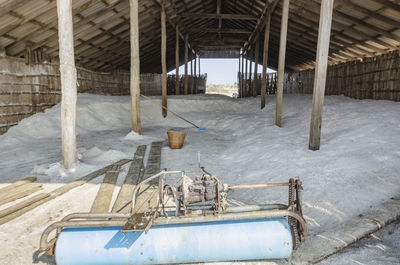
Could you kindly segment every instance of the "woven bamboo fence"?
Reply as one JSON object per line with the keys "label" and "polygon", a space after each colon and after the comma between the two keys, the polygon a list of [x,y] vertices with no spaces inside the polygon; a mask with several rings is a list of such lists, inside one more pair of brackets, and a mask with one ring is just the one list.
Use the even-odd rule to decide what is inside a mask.
{"label": "woven bamboo fence", "polygon": [[[364,58],[360,60],[334,65],[328,67],[325,94],[328,95],[343,95],[357,99],[382,99],[387,100],[400,101],[400,51],[393,51],[386,54],[375,57]],[[313,94],[314,70],[306,70],[297,72],[286,72],[284,78],[284,93],[289,94],[294,93]],[[242,79],[239,72],[238,75],[239,88],[243,79],[244,85],[244,97],[252,96],[252,90],[255,83],[254,77],[244,74]],[[277,87],[277,73],[269,73],[267,76],[267,94],[275,94]],[[261,86],[261,76],[259,73],[256,91],[260,96]]]}
{"label": "woven bamboo fence", "polygon": [[[328,67],[325,95],[343,95],[357,99],[371,99],[400,101],[400,51],[394,51],[389,53],[375,57],[369,58],[365,58],[360,61],[353,61],[331,66]],[[299,92],[301,93],[310,94],[313,92],[314,75],[314,70],[308,70],[293,73],[294,77],[293,82],[297,83]]]}
{"label": "woven bamboo fence", "polygon": [[[60,102],[61,98],[61,88],[59,70],[59,66],[56,64],[45,63],[37,64],[26,64],[25,60],[20,58],[0,56],[0,134],[4,133],[11,127],[17,124],[21,120],[34,114],[42,111]],[[130,95],[130,72],[118,71],[111,73],[94,72],[77,66],[78,93],[84,93],[101,94],[117,96],[118,95]],[[141,93],[145,95],[161,95],[161,74],[141,74]],[[206,75],[195,77],[194,83],[198,92],[204,91],[206,80]],[[175,94],[175,76],[168,76],[168,88],[169,94]],[[181,85],[182,89],[181,94],[183,94],[183,78],[181,78]]]}
{"label": "woven bamboo fence", "polygon": [[[206,87],[207,75],[197,75],[193,76],[189,75],[188,78],[188,94],[204,94],[205,92]],[[168,75],[167,78],[167,94],[170,95],[176,95],[176,85],[175,87],[176,81],[176,75]],[[184,92],[184,75],[180,75],[179,78],[179,90],[178,94],[183,96]],[[193,90],[191,87],[192,83],[194,85]],[[190,80],[194,78],[193,82]]]}
{"label": "woven bamboo fence", "polygon": [[[262,75],[259,73],[257,77],[257,82],[255,82],[253,73],[251,76],[248,74],[243,74],[243,79],[239,78],[241,74],[239,71],[238,76],[238,83],[240,88],[243,80],[244,85],[244,91],[243,96],[248,97],[253,96],[253,89],[255,89],[257,95],[261,95]],[[287,94],[298,93],[298,85],[295,81],[295,77],[294,73],[288,72],[284,74],[284,93]],[[277,72],[273,73],[268,73],[266,77],[266,95],[276,94],[277,88]]]}

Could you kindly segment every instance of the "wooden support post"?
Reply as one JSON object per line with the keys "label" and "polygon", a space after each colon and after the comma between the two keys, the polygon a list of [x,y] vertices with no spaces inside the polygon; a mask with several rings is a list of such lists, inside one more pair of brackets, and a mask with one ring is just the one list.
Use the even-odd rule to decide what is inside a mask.
{"label": "wooden support post", "polygon": [[249,87],[247,91],[246,90],[246,95],[247,97],[250,96],[250,91],[252,91],[252,69],[253,63],[251,59],[252,55],[253,55],[253,51],[251,51],[249,55],[250,59],[249,60]]}
{"label": "wooden support post", "polygon": [[241,86],[239,92],[239,97],[243,97],[244,80],[244,55],[242,51],[241,66]]}
{"label": "wooden support post", "polygon": [[176,48],[175,52],[176,68],[175,93],[177,95],[179,95],[180,91],[180,86],[179,69],[180,64],[179,59],[179,37],[180,39],[179,33],[179,29],[177,25],[176,30]]}
{"label": "wooden support post", "polygon": [[197,56],[195,53],[194,64],[194,68],[193,73],[194,71],[194,76],[198,75],[197,74],[196,71],[197,73]]}
{"label": "wooden support post", "polygon": [[191,94],[194,94],[194,85],[193,70],[193,59],[191,59],[190,64],[191,71],[190,84],[190,88]]}
{"label": "wooden support post", "polygon": [[167,105],[167,76],[166,55],[167,36],[166,31],[166,20],[165,7],[163,3],[162,2],[161,9],[161,55],[162,75],[162,104],[165,108],[162,108],[162,114],[164,118],[167,116],[167,109],[166,111]]}
{"label": "wooden support post", "polygon": [[265,31],[264,36],[263,58],[263,60],[262,79],[261,94],[261,109],[265,108],[266,101],[267,80],[266,82],[267,75],[268,53],[269,47],[269,39],[270,31],[271,15],[270,11],[268,8],[266,15]]}
{"label": "wooden support post", "polygon": [[[246,56],[245,61],[245,79],[243,93],[242,92],[244,98],[245,97],[246,97],[247,86],[248,78],[248,59]],[[247,57],[247,54],[246,55]]]}
{"label": "wooden support post", "polygon": [[198,66],[199,70],[199,78],[201,75],[201,69],[200,66],[201,68],[200,64],[201,66],[200,62],[201,58],[200,60],[200,55],[198,55],[198,59],[199,67]]}
{"label": "wooden support post", "polygon": [[142,134],[140,115],[140,66],[139,43],[139,33],[138,4],[138,0],[130,0],[130,35],[131,51],[130,74],[130,83],[131,105],[132,123],[132,127],[133,131],[139,134]]}
{"label": "wooden support post", "polygon": [[311,150],[319,150],[320,146],[320,140],[322,117],[324,98],[325,93],[326,79],[328,59],[330,39],[332,18],[333,6],[334,0],[322,0],[321,5],[320,14],[319,29],[317,49],[315,74],[314,78],[313,99],[311,121],[310,129],[309,148]]}
{"label": "wooden support post", "polygon": [[238,91],[240,90],[241,80],[241,54],[239,51],[238,64],[238,74],[237,76],[238,80]]}
{"label": "wooden support post", "polygon": [[278,75],[278,82],[276,100],[276,113],[275,124],[281,128],[282,111],[283,91],[284,80],[285,60],[286,51],[287,31],[288,26],[289,4],[289,0],[283,0],[283,6],[281,22],[280,46],[279,51]]}
{"label": "wooden support post", "polygon": [[73,167],[77,160],[76,141],[76,112],[77,90],[77,74],[75,66],[74,52],[73,33],[72,6],[72,0],[57,0],[57,5],[58,23],[60,71],[62,92],[61,105],[61,121],[62,155],[62,161],[64,168],[69,169]]}
{"label": "wooden support post", "polygon": [[194,94],[197,94],[197,82],[198,82],[196,74],[197,59],[197,55],[195,53],[194,64]]}
{"label": "wooden support post", "polygon": [[185,37],[185,68],[184,85],[184,94],[187,95],[188,93],[188,34],[186,34]]}
{"label": "wooden support post", "polygon": [[254,61],[255,59],[254,79],[253,84],[253,89],[252,93],[254,97],[256,97],[258,93],[258,67],[259,49],[259,33],[258,31],[256,38],[256,43],[254,55],[255,56]]}

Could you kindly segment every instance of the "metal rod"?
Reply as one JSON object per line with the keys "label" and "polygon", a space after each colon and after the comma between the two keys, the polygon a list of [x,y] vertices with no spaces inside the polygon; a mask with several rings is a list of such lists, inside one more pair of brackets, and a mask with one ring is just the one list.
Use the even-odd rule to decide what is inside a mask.
{"label": "metal rod", "polygon": [[248,212],[253,211],[270,210],[274,210],[279,209],[281,210],[286,209],[289,207],[287,205],[281,204],[265,204],[263,205],[249,205],[232,207],[228,207],[225,212],[225,213],[229,213]]}
{"label": "metal rod", "polygon": [[44,250],[48,249],[49,245],[47,240],[50,233],[51,232],[56,229],[68,227],[103,227],[118,226],[122,226],[127,222],[125,221],[60,221],[62,222],[58,222],[54,223],[46,228],[41,237],[40,242],[40,250]]}
{"label": "metal rod", "polygon": [[[196,223],[213,222],[233,220],[249,220],[265,218],[269,218],[292,217],[298,221],[302,229],[301,229],[303,236],[308,234],[306,223],[302,216],[291,210],[259,210],[261,211],[245,212],[240,212],[226,213],[218,215],[200,216],[162,217],[155,219],[153,225],[183,224]],[[40,242],[40,249],[45,251],[49,247],[47,239],[49,235],[53,230],[68,227],[100,227],[121,226],[125,225],[126,221],[111,221],[113,220],[95,221],[92,220],[88,221],[63,221],[55,223],[46,228],[41,237]],[[73,217],[78,218],[112,218],[116,216],[123,218],[129,218],[129,216],[125,215],[109,213],[102,214],[82,213],[72,214],[69,218]]]}
{"label": "metal rod", "polygon": [[289,186],[289,183],[271,183],[269,184],[255,184],[245,185],[229,186],[229,190],[244,189],[258,188],[273,187],[285,186]]}
{"label": "metal rod", "polygon": [[136,195],[141,186],[162,175],[171,174],[183,173],[181,172],[183,171],[162,171],[144,180],[137,185],[134,191],[132,198],[132,207],[131,214],[133,214],[133,212],[135,205],[136,199]]}

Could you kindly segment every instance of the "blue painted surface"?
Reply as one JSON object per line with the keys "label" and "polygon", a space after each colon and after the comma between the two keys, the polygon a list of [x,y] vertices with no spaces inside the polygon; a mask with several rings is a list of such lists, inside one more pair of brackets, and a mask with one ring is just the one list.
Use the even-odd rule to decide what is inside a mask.
{"label": "blue painted surface", "polygon": [[292,238],[289,226],[285,218],[271,219],[245,220],[176,225],[153,226],[146,235],[144,232],[135,232],[121,233],[121,227],[66,228],[60,233],[56,246],[56,261],[58,265],[107,265],[140,264],[162,264],[221,261],[270,259],[290,258],[292,250]]}

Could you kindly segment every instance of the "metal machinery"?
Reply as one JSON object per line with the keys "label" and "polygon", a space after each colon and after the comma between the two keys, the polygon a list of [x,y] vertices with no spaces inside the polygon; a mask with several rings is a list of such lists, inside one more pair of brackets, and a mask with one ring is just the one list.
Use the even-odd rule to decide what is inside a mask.
{"label": "metal machinery", "polygon": [[[47,250],[49,254],[55,254],[57,265],[116,264],[165,264],[222,261],[290,258],[292,251],[296,249],[308,233],[306,223],[302,216],[302,211],[300,201],[301,181],[292,179],[285,183],[230,186],[219,181],[219,179],[201,168],[202,174],[193,180],[181,171],[163,171],[139,183],[135,188],[132,201],[132,212],[128,215],[116,213],[77,213],[68,215],[61,221],[50,225],[42,235],[40,244],[41,250]],[[237,206],[229,206],[227,196],[230,190],[273,187],[287,186],[289,190],[288,204],[272,204]],[[156,203],[145,212],[135,212],[137,193],[158,179],[158,186]],[[56,229],[56,236],[48,243],[49,234]],[[173,183],[167,182],[172,175],[176,176]]]}

